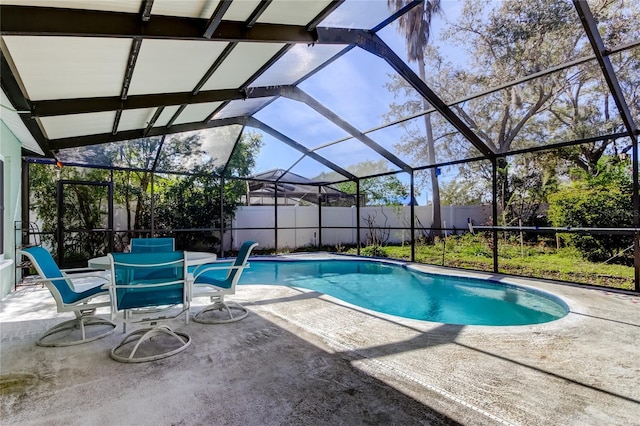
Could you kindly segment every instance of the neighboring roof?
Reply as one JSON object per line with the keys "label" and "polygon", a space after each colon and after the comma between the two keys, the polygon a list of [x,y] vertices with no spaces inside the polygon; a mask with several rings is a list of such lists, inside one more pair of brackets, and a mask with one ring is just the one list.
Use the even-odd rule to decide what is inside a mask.
{"label": "neighboring roof", "polygon": [[[151,161],[139,166],[118,163],[123,159],[112,154],[140,137],[157,137],[162,147],[175,143],[183,132],[198,132],[201,144],[189,158],[181,158],[174,167],[193,167],[211,158],[219,165],[227,164],[241,135],[248,129],[260,132],[268,145],[265,150],[276,168],[298,171],[312,165],[319,175],[335,175],[336,181],[363,178],[381,173],[378,169],[364,170],[355,166],[358,161],[384,162],[384,172],[407,172],[434,166],[434,162],[397,148],[405,122],[428,113],[449,127],[445,131],[457,133],[474,158],[493,160],[499,154],[477,135],[484,130],[471,127],[452,108],[476,97],[485,96],[587,61],[601,66],[609,83],[616,77],[608,55],[637,47],[637,39],[614,49],[599,40],[598,29],[586,2],[576,2],[575,26],[585,25],[585,41],[593,46],[594,55],[521,76],[506,77],[501,86],[467,94],[465,99],[443,99],[421,80],[410,63],[401,58],[405,49],[401,35],[387,27],[415,7],[423,7],[422,1],[238,0],[2,0],[0,15],[2,89],[9,101],[1,104],[16,111],[30,136],[7,116],[6,121],[30,151],[35,140],[45,155],[68,164],[114,167],[147,167],[158,162]],[[373,75],[403,79],[411,89],[397,103],[421,97],[432,105],[421,114],[390,119],[374,95],[385,88]],[[620,91],[608,84],[621,116],[615,118],[635,141],[637,130]],[[330,81],[340,79],[349,87],[348,94],[332,87]],[[293,105],[301,113],[295,119],[288,113]],[[379,117],[373,127],[363,118]],[[361,103],[345,110],[358,96]],[[341,103],[330,102],[340,96]]]}
{"label": "neighboring roof", "polygon": [[298,183],[302,184],[313,183],[312,179],[281,169],[274,169],[255,174],[251,178],[252,180],[261,181],[283,181],[289,183]]}
{"label": "neighboring roof", "polygon": [[250,196],[263,198],[265,197],[274,198],[289,198],[316,204],[321,200],[325,203],[334,204],[338,202],[346,203],[350,205],[355,202],[356,196],[352,194],[347,193],[326,185],[318,186],[314,180],[280,169],[274,169],[252,176],[249,185]]}

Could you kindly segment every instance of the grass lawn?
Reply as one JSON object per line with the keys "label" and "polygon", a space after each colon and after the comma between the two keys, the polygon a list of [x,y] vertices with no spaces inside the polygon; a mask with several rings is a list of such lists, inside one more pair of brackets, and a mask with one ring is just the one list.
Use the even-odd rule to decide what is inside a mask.
{"label": "grass lawn", "polygon": [[[634,270],[632,266],[589,262],[583,259],[577,250],[570,248],[557,249],[544,243],[520,245],[517,241],[500,239],[499,244],[498,258],[499,272],[501,273],[582,283],[631,290],[634,284]],[[479,234],[465,234],[440,240],[433,244],[417,244],[416,249],[416,261],[422,263],[485,271],[493,271],[493,260],[491,240]],[[381,247],[388,258],[409,260],[411,249],[409,245],[403,246],[389,246]],[[368,248],[360,250],[363,255],[381,255]],[[351,248],[346,253],[356,254],[356,249]]]}

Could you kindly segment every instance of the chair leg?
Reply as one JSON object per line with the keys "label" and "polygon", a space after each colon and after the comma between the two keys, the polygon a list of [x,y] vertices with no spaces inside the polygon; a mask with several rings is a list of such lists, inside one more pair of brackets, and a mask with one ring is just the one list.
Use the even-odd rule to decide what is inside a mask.
{"label": "chair leg", "polygon": [[193,319],[195,322],[207,324],[219,324],[235,322],[243,319],[247,317],[249,313],[247,309],[238,303],[234,302],[226,302],[223,300],[219,300],[205,307],[201,311],[194,315]]}
{"label": "chair leg", "polygon": [[[110,353],[111,358],[117,361],[127,363],[138,363],[152,361],[168,357],[183,351],[191,344],[191,339],[189,335],[179,332],[175,332],[166,326],[156,326],[156,327],[140,329],[129,334],[121,341],[119,345],[112,349]],[[146,356],[136,356],[141,346],[146,342],[157,336],[170,336],[169,342],[178,342],[178,347],[168,351]],[[123,347],[133,345],[134,345],[128,355],[123,355],[116,353]]]}
{"label": "chair leg", "polygon": [[[60,347],[76,345],[91,342],[102,338],[114,332],[116,328],[116,324],[106,319],[94,316],[79,316],[75,319],[66,321],[56,325],[50,329],[36,341],[36,345],[44,347]],[[66,333],[67,337],[76,330],[80,331],[80,338],[68,340],[49,340],[48,337],[62,333]],[[89,328],[98,327],[108,327],[109,328],[105,331],[92,336],[87,332]]]}

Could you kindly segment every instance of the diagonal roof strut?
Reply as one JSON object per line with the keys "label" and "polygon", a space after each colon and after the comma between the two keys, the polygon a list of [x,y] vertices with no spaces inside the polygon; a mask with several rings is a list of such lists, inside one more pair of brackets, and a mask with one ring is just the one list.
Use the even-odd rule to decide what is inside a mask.
{"label": "diagonal roof strut", "polygon": [[390,162],[407,173],[411,173],[411,167],[396,156],[388,151],[352,125],[341,118],[335,113],[302,90],[297,87],[292,87],[282,90],[282,96],[294,100],[304,103],[361,142],[376,152]]}
{"label": "diagonal roof strut", "polygon": [[487,158],[497,157],[494,151],[479,138],[446,104],[425,82],[421,80],[391,48],[376,34],[369,31],[340,29],[322,29],[318,29],[319,43],[348,44],[353,44],[383,59],[423,97],[428,100],[439,113],[448,121],[475,147]]}
{"label": "diagonal roof strut", "polygon": [[206,38],[211,38],[211,37],[221,22],[224,15],[227,11],[231,4],[231,0],[221,0],[207,23],[206,29],[203,35]]}
{"label": "diagonal roof strut", "polygon": [[272,136],[311,158],[340,174],[352,180],[358,180],[358,177],[316,153],[305,147],[301,144],[281,133],[259,120],[252,117],[246,117],[246,126],[257,128]]}
{"label": "diagonal roof strut", "polygon": [[583,1],[573,0],[579,16],[594,52],[612,96],[615,102],[629,136],[635,144],[638,142],[636,134],[638,129],[623,94],[603,41],[594,18],[587,2]]}

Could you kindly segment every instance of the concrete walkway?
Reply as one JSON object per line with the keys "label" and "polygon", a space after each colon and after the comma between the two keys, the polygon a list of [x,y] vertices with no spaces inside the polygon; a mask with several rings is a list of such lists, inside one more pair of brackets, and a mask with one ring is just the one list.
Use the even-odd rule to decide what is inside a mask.
{"label": "concrete walkway", "polygon": [[[35,345],[36,338],[52,325],[72,316],[55,314],[55,304],[46,289],[24,287],[4,299],[0,308],[2,391],[0,409],[0,423],[16,425],[189,425],[193,424],[248,425],[392,424],[547,425],[640,425],[640,296],[469,272],[473,276],[503,280],[552,292],[569,304],[572,312],[564,319],[541,325],[505,327],[460,326],[403,319],[365,310],[315,292],[276,286],[241,286],[234,299],[246,305],[252,313],[245,320],[228,325],[207,325],[177,321],[171,327],[190,333],[194,343],[182,354],[151,363],[127,365],[110,360],[108,352],[122,337],[120,331],[92,343],[67,348],[42,348]],[[434,273],[444,270],[419,266]]]}

